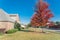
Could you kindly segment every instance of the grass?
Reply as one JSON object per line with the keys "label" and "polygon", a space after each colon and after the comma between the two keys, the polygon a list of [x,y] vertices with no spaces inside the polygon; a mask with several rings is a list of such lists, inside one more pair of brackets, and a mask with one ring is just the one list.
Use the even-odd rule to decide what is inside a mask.
{"label": "grass", "polygon": [[60,34],[52,33],[39,33],[38,29],[37,28],[37,32],[34,32],[35,29],[29,28],[30,29],[25,29],[21,31],[19,31],[15,33],[11,34],[7,34],[0,36],[0,40],[60,40]]}

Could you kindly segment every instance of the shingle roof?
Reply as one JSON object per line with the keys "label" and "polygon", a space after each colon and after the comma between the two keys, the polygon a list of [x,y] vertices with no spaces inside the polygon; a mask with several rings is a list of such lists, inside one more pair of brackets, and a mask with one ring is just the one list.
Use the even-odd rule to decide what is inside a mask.
{"label": "shingle roof", "polygon": [[0,9],[0,21],[4,21],[15,22],[15,20],[9,17],[9,14],[7,13],[2,9]]}

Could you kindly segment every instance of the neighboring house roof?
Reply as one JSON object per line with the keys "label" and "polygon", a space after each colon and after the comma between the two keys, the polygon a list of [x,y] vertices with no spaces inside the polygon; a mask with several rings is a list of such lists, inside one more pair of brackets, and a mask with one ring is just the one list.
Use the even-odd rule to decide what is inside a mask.
{"label": "neighboring house roof", "polygon": [[2,9],[0,9],[0,21],[4,21],[15,22],[15,20],[9,17],[9,14]]}
{"label": "neighboring house roof", "polygon": [[27,26],[24,25],[22,25],[20,26],[25,28]]}
{"label": "neighboring house roof", "polygon": [[20,26],[25,28],[27,26],[23,24],[20,24],[22,25]]}

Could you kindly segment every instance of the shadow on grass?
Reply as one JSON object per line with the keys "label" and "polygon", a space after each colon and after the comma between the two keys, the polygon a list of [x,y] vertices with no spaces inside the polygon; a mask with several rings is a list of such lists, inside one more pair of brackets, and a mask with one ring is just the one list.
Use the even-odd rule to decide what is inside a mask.
{"label": "shadow on grass", "polygon": [[20,31],[27,32],[33,32],[35,31],[27,30],[22,30]]}
{"label": "shadow on grass", "polygon": [[37,33],[49,34],[50,33],[60,34],[60,32],[54,32],[48,31],[48,33],[46,32],[41,32],[29,30],[22,30],[20,31],[26,32]]}
{"label": "shadow on grass", "polygon": [[22,30],[20,31],[26,32],[37,33],[44,33],[46,32],[41,32],[29,30]]}

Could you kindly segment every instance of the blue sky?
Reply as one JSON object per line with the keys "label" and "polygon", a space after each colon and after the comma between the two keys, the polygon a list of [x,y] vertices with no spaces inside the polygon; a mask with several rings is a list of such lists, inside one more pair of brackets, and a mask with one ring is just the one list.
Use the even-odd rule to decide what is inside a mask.
{"label": "blue sky", "polygon": [[[34,12],[33,7],[35,6],[36,2],[36,0],[0,0],[0,8],[1,8],[6,11],[6,12],[10,14],[13,13],[18,13],[20,15],[20,19],[21,23],[25,24],[29,23]],[[54,15],[54,17],[50,20],[55,21],[60,21],[60,17],[59,19],[60,15],[60,0],[45,0],[49,5],[49,9],[51,10]]]}

